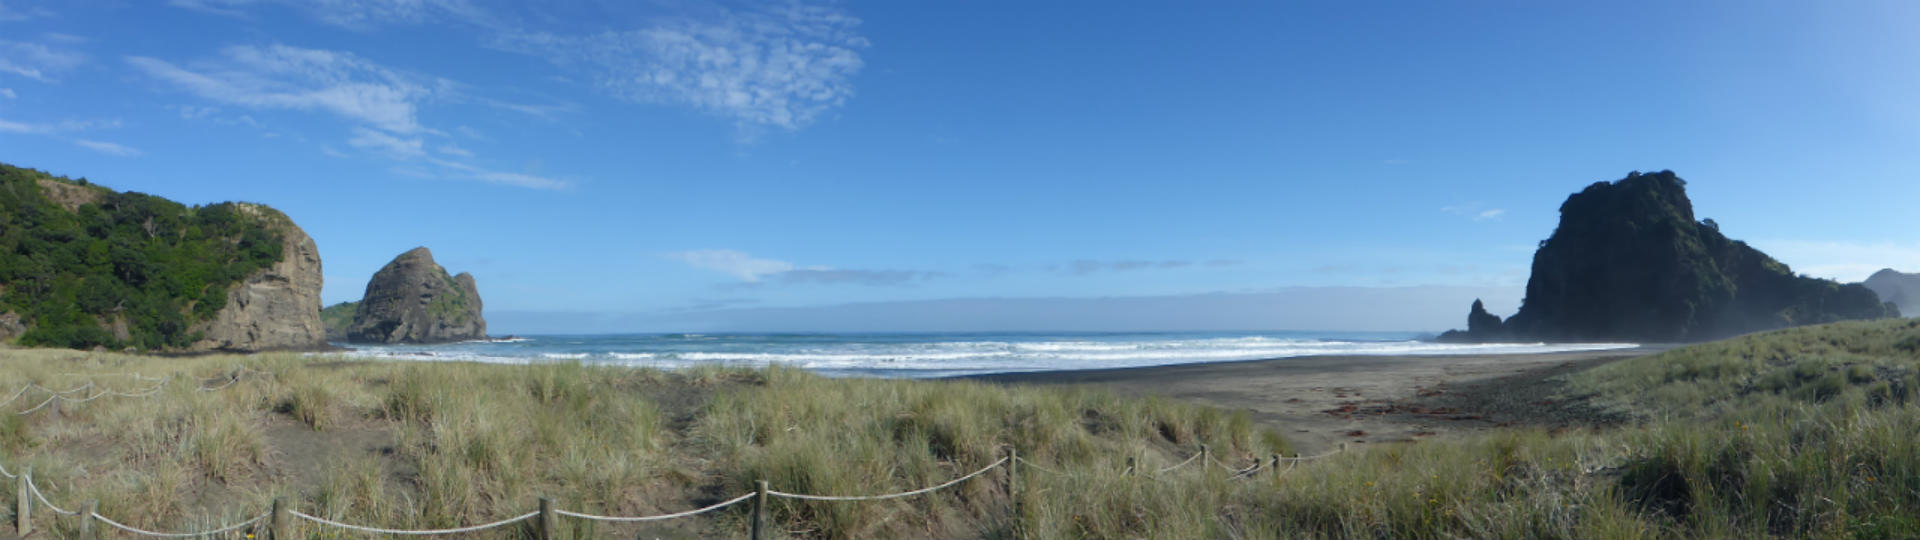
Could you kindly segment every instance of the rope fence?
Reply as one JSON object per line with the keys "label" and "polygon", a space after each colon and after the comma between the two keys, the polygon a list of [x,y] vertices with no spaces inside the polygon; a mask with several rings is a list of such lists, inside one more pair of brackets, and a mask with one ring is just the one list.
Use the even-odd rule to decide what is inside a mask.
{"label": "rope fence", "polygon": [[[194,538],[221,535],[266,522],[267,539],[289,539],[292,519],[368,534],[403,535],[445,535],[482,531],[535,520],[535,538],[554,539],[559,517],[605,522],[649,522],[691,517],[753,501],[751,535],[756,540],[763,538],[768,498],[829,502],[879,501],[923,495],[949,488],[979,477],[997,468],[1006,468],[1005,492],[1017,509],[1020,471],[1024,468],[1055,475],[1065,474],[1060,470],[1031,462],[1009,447],[1006,456],[969,473],[938,484],[902,492],[868,495],[818,495],[771,490],[765,481],[758,482],[758,490],[699,508],[673,513],[643,516],[604,516],[554,508],[551,500],[542,496],[538,510],[502,520],[476,525],[437,529],[392,529],[340,522],[294,510],[285,497],[275,498],[271,511],[211,530],[188,532],[163,532],[146,530],[119,522],[97,512],[97,501],[87,501],[81,510],[70,510],[53,504],[35,481],[31,466],[14,473],[0,464],[0,475],[16,481],[15,529],[22,538],[33,530],[31,518],[34,502],[57,515],[80,517],[80,537],[95,537],[94,522],[140,536],[160,538]],[[51,407],[62,401],[81,403],[112,395],[119,397],[150,397],[162,391],[175,377],[149,377],[135,373],[116,374],[156,383],[153,387],[128,393],[99,387],[91,380],[76,388],[60,391],[29,382],[0,403],[9,404],[35,389],[46,391],[50,397],[33,407],[13,414],[24,415]],[[1171,466],[1156,469],[1149,477],[1156,477],[1198,463],[1224,469],[1232,479],[1252,478],[1264,470],[1272,470],[1276,476],[1292,470],[1298,462],[1325,458],[1347,450],[1344,443],[1339,449],[1312,456],[1272,456],[1264,463],[1257,459],[1247,468],[1235,468],[1215,459],[1208,445],[1200,445],[1200,451]],[[237,369],[221,377],[200,380],[195,391],[213,391],[229,388],[248,373],[273,375],[269,372]],[[1134,458],[1129,457],[1123,473],[1132,476],[1136,470]],[[99,390],[82,398],[68,395],[89,390]],[[222,381],[218,386],[207,386],[207,382]],[[1287,468],[1279,469],[1284,460]]]}
{"label": "rope fence", "polygon": [[176,533],[157,532],[140,529],[123,524],[108,518],[96,512],[89,512],[90,517],[115,528],[139,535],[164,538],[184,538],[212,536],[234,531],[253,525],[270,516],[270,514],[263,514],[244,521],[212,530],[202,532]]}
{"label": "rope fence", "polygon": [[[97,512],[97,501],[88,501],[80,511],[64,509],[52,503],[33,479],[31,466],[14,475],[0,465],[0,473],[16,480],[16,527],[19,535],[24,536],[32,531],[31,512],[35,502],[58,515],[81,517],[81,537],[90,537],[94,521],[136,535],[161,538],[188,538],[212,536],[235,531],[263,522],[267,524],[268,539],[291,539],[290,523],[294,519],[361,533],[392,535],[444,535],[482,531],[535,520],[536,539],[554,539],[559,517],[605,522],[640,522],[678,519],[712,512],[753,500],[752,539],[763,539],[768,497],[807,501],[838,502],[876,501],[924,495],[961,484],[999,468],[1006,468],[1005,488],[1010,500],[1017,504],[1018,478],[1022,467],[1056,475],[1062,471],[1034,464],[1009,448],[1007,455],[981,468],[942,483],[908,491],[871,495],[816,495],[771,490],[763,480],[756,491],[692,510],[650,516],[604,516],[554,508],[550,499],[541,497],[539,510],[484,524],[438,529],[395,529],[345,523],[294,510],[286,497],[275,498],[270,512],[207,531],[183,532],[160,532],[141,529],[114,520]],[[1211,464],[1226,470],[1236,479],[1253,477],[1261,470],[1275,470],[1280,475],[1279,463],[1285,460],[1289,471],[1299,461],[1324,458],[1345,450],[1344,444],[1339,450],[1315,456],[1271,457],[1266,464],[1258,462],[1244,470],[1230,467],[1212,457],[1211,449],[1201,444],[1201,451],[1176,465],[1160,469],[1156,476],[1199,462]],[[1133,471],[1130,457],[1126,474]]]}
{"label": "rope fence", "polygon": [[759,493],[749,493],[715,504],[697,509],[677,513],[649,516],[629,517],[607,516],[596,515],[560,510],[554,512],[559,515],[588,520],[610,522],[638,522],[666,520],[703,514],[737,504],[756,497]]}
{"label": "rope fence", "polygon": [[[141,398],[154,396],[162,392],[175,377],[149,377],[135,373],[103,374],[109,376],[128,376],[155,384],[148,388],[126,392],[100,387],[93,381],[89,381],[77,387],[66,390],[57,390],[32,382],[27,383],[5,400],[0,400],[0,406],[8,405],[26,395],[28,391],[37,389],[47,393],[48,397],[33,407],[15,412],[14,415],[23,416],[51,407],[58,409],[56,402],[84,403],[108,396],[128,398]],[[214,391],[227,388],[240,380],[240,376],[250,372],[268,374],[272,373],[249,370],[238,370],[225,377],[215,377],[212,381],[226,381],[217,387],[207,387],[204,382],[197,387],[197,391]],[[68,395],[89,390],[98,391],[79,397],[72,397]]]}
{"label": "rope fence", "polygon": [[[334,521],[292,510],[288,510],[291,516],[317,523],[355,531],[379,534],[404,535],[427,535],[454,534],[479,531],[512,524],[528,520],[540,515],[539,511],[531,512],[515,517],[485,524],[454,528],[414,530],[392,529],[355,525]],[[279,534],[273,538],[283,538]]]}
{"label": "rope fence", "polygon": [[1009,458],[1001,459],[977,471],[941,484],[910,491],[889,494],[861,496],[838,496],[802,494],[773,491],[768,491],[767,495],[784,498],[803,500],[826,501],[861,501],[882,500],[919,495],[952,486],[983,474],[1008,462]]}

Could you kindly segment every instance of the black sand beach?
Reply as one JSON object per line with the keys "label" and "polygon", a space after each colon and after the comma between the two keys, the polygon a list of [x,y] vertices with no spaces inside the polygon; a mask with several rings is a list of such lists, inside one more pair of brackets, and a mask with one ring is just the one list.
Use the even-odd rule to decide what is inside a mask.
{"label": "black sand beach", "polygon": [[1250,412],[1256,423],[1283,431],[1302,454],[1316,454],[1345,443],[1358,444],[1407,441],[1520,424],[1567,426],[1602,424],[1614,419],[1558,398],[1559,375],[1610,362],[1662,352],[1671,346],[1655,346],[1599,351],[1490,355],[1317,356],[1132,368],[982,375],[967,379],[1015,385],[1098,385],[1125,395],[1153,395]]}

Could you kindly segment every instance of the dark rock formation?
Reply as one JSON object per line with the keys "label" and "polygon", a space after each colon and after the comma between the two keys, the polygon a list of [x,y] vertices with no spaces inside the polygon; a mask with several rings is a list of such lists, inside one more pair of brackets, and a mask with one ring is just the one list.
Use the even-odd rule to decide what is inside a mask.
{"label": "dark rock formation", "polygon": [[370,281],[346,334],[347,341],[365,343],[437,343],[486,338],[486,325],[482,315],[482,303],[473,277],[467,273],[451,276],[435,262],[428,248],[419,247],[400,255],[376,273]]}
{"label": "dark rock formation", "polygon": [[1468,333],[1475,335],[1486,335],[1500,330],[1502,323],[1501,318],[1486,311],[1481,300],[1476,299],[1471,307],[1468,319]]}
{"label": "dark rock formation", "polygon": [[1908,316],[1920,316],[1920,273],[1902,273],[1889,268],[1880,270],[1868,278],[1863,285],[1877,294],[1881,300],[1896,305],[1901,313]]}
{"label": "dark rock formation", "polygon": [[1699,341],[1791,326],[1894,316],[1898,313],[1863,286],[1797,276],[1785,265],[1742,242],[1726,238],[1712,220],[1696,221],[1682,180],[1670,171],[1648,174],[1633,173],[1620,181],[1596,183],[1569,197],[1561,207],[1560,225],[1536,252],[1522,309],[1501,327],[1504,335],[1526,340],[1673,342]]}
{"label": "dark rock formation", "polygon": [[1500,317],[1487,311],[1480,299],[1476,299],[1471,306],[1468,318],[1468,330],[1464,331],[1454,330],[1447,331],[1438,337],[1438,341],[1456,343],[1474,343],[1500,341],[1508,338]]}

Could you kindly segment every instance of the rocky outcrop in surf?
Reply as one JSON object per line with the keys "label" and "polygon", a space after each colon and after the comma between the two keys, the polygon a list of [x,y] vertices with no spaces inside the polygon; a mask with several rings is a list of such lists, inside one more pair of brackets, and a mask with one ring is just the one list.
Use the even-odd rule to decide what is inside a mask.
{"label": "rocky outcrop in surf", "polygon": [[439,343],[486,338],[486,324],[482,315],[482,302],[474,279],[468,272],[453,276],[435,262],[427,247],[419,247],[398,256],[373,276],[346,332],[348,342],[392,344],[409,343]]}

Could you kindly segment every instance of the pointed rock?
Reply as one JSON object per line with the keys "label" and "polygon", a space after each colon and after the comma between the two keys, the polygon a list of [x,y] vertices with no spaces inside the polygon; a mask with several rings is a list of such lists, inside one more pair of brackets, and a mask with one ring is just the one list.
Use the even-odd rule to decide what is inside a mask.
{"label": "pointed rock", "polygon": [[482,316],[482,305],[475,281],[470,274],[462,273],[456,279],[434,261],[431,252],[424,246],[399,255],[373,276],[346,332],[347,341],[358,343],[439,343],[486,338],[486,324]]}

